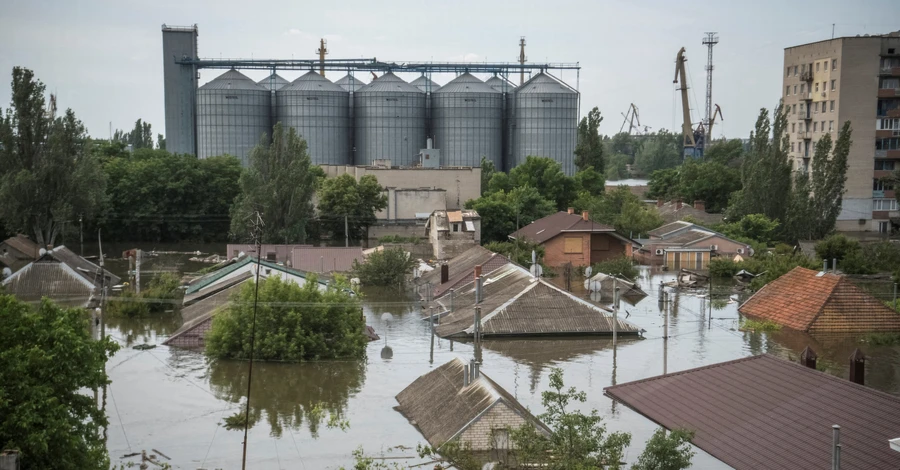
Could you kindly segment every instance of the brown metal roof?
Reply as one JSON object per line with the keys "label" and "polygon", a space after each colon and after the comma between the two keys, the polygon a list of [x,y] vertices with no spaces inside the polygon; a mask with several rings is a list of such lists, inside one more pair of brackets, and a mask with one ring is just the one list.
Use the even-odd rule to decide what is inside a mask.
{"label": "brown metal roof", "polygon": [[[501,256],[480,246],[474,246],[446,262],[449,272],[449,279],[451,280],[465,272],[471,272],[474,266],[484,264],[495,256]],[[419,278],[418,284],[422,285],[430,282],[434,286],[439,286],[441,277],[441,269],[439,265],[434,270],[427,273]]]}
{"label": "brown metal roof", "polygon": [[5,245],[19,252],[20,254],[33,260],[39,257],[40,246],[25,235],[20,234],[9,238],[0,243],[0,245]]}
{"label": "brown metal roof", "polygon": [[[101,269],[99,266],[78,255],[64,246],[61,245],[52,249],[49,253],[55,258],[63,262],[87,279],[99,285],[100,281],[98,274]],[[103,269],[106,285],[110,286],[121,283],[121,279],[107,270]]]}
{"label": "brown metal roof", "polygon": [[464,221],[463,220],[462,211],[447,211],[447,213],[448,221],[452,223],[456,222],[456,223]]}
{"label": "brown metal roof", "polygon": [[797,267],[766,285],[740,306],[739,311],[748,316],[770,320],[792,329],[814,333],[861,333],[875,331],[900,331],[900,315],[842,276]]}
{"label": "brown metal roof", "polygon": [[[456,276],[450,278],[448,282],[435,287],[432,293],[433,297],[436,298],[444,295],[451,289],[459,289],[469,284],[474,282],[474,274],[475,266],[470,269],[460,273]],[[499,254],[495,254],[482,264],[482,275],[486,275],[510,263],[509,259],[504,256]]]}
{"label": "brown metal roof", "polygon": [[693,444],[736,469],[816,469],[831,468],[832,425],[841,425],[841,470],[900,469],[900,454],[889,449],[888,440],[900,436],[900,398],[768,355],[760,355],[609,387],[604,392],[667,429],[684,428],[695,431]]}
{"label": "brown metal roof", "polygon": [[[606,310],[560,289],[539,278],[535,278],[525,269],[510,262],[504,267],[494,271],[483,279],[483,299],[480,305],[482,313],[482,333],[485,337],[496,336],[524,336],[613,334],[613,319]],[[464,337],[473,335],[474,319],[474,284],[454,293],[453,311],[443,316],[435,332],[442,337]],[[617,322],[617,331],[623,335],[636,335],[642,332],[640,328],[620,318]],[[437,301],[446,309],[450,308],[449,299],[445,296]]]}
{"label": "brown metal roof", "polygon": [[539,219],[511,234],[510,238],[526,238],[534,243],[541,244],[565,231],[613,232],[615,232],[614,228],[608,225],[598,223],[591,221],[584,221],[581,214],[570,214],[565,211],[561,211],[543,218]]}
{"label": "brown metal roof", "polygon": [[439,447],[462,432],[477,421],[480,416],[499,403],[509,407],[525,420],[530,421],[547,435],[550,431],[512,396],[483,373],[474,382],[464,387],[464,361],[456,358],[418,378],[396,396],[399,405],[396,409],[414,424],[432,446]]}
{"label": "brown metal roof", "polygon": [[291,266],[296,269],[306,272],[322,273],[333,272],[346,272],[351,270],[354,259],[359,262],[363,262],[363,251],[361,247],[294,247],[291,256]]}
{"label": "brown metal roof", "polygon": [[43,297],[47,297],[60,304],[68,306],[87,307],[91,306],[91,295],[99,291],[96,285],[86,279],[69,266],[62,262],[51,257],[45,257],[27,265],[3,281],[3,290],[22,301],[38,301]]}

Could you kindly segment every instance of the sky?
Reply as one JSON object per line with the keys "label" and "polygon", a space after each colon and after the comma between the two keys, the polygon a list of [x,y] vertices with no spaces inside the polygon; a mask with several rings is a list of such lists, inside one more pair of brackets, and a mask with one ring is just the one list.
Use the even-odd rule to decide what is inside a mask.
{"label": "sky", "polygon": [[[465,61],[516,62],[520,35],[526,37],[529,62],[578,62],[583,69],[561,73],[561,78],[581,91],[581,115],[596,105],[604,117],[599,130],[604,134],[618,133],[631,102],[639,108],[640,123],[651,130],[680,128],[681,102],[673,86],[675,56],[680,47],[686,48],[693,121],[701,120],[704,112],[707,50],[701,43],[706,31],[717,32],[721,40],[714,50],[713,101],[721,106],[724,119],[714,132],[715,137],[747,138],[761,107],[774,108],[781,95],[783,48],[831,38],[833,23],[835,37],[885,33],[900,29],[900,0],[815,1],[613,1],[607,0],[498,2],[459,0],[449,2],[405,1],[308,1],[159,0],[152,2],[61,0],[3,0],[0,17],[0,74],[0,106],[8,107],[10,74],[15,65],[29,68],[57,95],[59,108],[72,108],[93,137],[107,137],[110,129],[131,129],[138,118],[151,123],[155,133],[164,133],[161,25],[199,25],[199,55],[204,58],[314,58],[320,37],[328,39],[329,58],[377,58],[383,61]],[[200,83],[208,82],[223,71],[202,70]],[[265,72],[251,71],[246,74],[258,80]],[[285,72],[284,77],[293,80],[301,72]],[[343,74],[332,72],[328,77],[335,80]],[[439,85],[453,77],[437,77]]]}

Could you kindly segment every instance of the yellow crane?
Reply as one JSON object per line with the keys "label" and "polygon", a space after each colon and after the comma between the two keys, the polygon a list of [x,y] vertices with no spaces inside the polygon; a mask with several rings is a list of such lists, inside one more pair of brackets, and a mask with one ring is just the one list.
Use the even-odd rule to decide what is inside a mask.
{"label": "yellow crane", "polygon": [[683,144],[685,156],[694,156],[696,151],[697,145],[691,120],[690,109],[688,97],[685,65],[686,59],[684,46],[678,52],[676,59],[675,75],[673,83],[679,83],[679,77],[681,85],[679,89],[681,92],[683,116],[682,130],[683,138]]}
{"label": "yellow crane", "polygon": [[718,104],[715,104],[715,109],[710,119],[708,126],[707,133],[708,131],[707,138],[710,141],[713,137],[712,129],[717,116],[718,116],[720,121],[725,121],[720,107]]}

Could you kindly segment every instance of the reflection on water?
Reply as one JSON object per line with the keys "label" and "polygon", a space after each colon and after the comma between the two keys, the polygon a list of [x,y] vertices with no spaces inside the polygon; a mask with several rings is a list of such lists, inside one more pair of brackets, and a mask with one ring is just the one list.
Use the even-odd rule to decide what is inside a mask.
{"label": "reflection on water", "polygon": [[109,335],[114,329],[116,338],[127,347],[137,344],[155,344],[160,343],[164,340],[157,337],[164,337],[169,335],[177,329],[181,322],[180,316],[176,313],[150,315],[144,318],[133,318],[108,316],[106,320],[106,326]]}
{"label": "reflection on water", "polygon": [[[287,363],[255,363],[250,403],[251,427],[264,415],[272,436],[281,437],[284,427],[298,428],[305,422],[312,436],[317,438],[322,416],[311,412],[317,405],[337,419],[343,418],[349,398],[357,394],[364,383],[366,366],[363,361],[329,361],[325,362]],[[218,398],[234,403],[240,403],[246,395],[248,362],[239,361],[212,361],[209,366],[209,380],[212,391]]]}

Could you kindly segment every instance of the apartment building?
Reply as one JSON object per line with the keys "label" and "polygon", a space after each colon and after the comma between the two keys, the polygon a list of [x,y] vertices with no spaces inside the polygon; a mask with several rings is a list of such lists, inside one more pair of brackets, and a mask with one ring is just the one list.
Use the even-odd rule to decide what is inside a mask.
{"label": "apartment building", "polygon": [[900,30],[889,34],[838,38],[785,48],[784,56],[783,101],[788,114],[792,165],[794,171],[808,171],[818,141],[827,133],[835,140],[843,123],[849,120],[853,129],[846,186],[842,209],[837,221],[838,231],[865,231],[888,232],[900,222],[900,215],[894,187],[882,180],[900,166]]}

